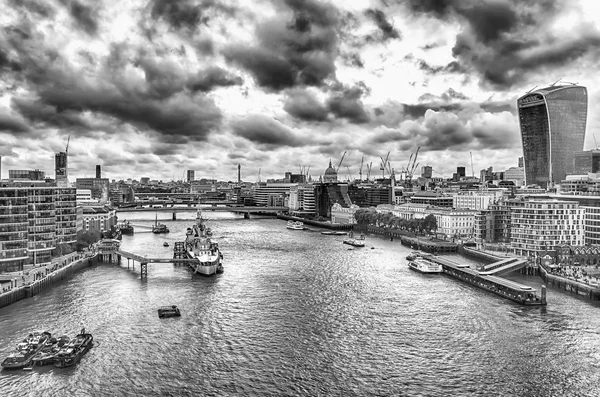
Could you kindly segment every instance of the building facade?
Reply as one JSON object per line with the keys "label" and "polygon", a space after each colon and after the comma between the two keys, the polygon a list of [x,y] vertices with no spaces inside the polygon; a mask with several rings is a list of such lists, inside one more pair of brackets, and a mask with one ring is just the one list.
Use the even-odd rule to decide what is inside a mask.
{"label": "building facade", "polygon": [[337,203],[332,206],[331,211],[331,222],[341,224],[356,224],[356,220],[354,216],[355,212],[360,208],[356,205],[352,205],[346,209]]}
{"label": "building facade", "polygon": [[523,148],[526,184],[530,185],[534,184],[544,188],[565,179],[566,175],[573,172],[574,164],[574,154],[583,150],[587,116],[587,91],[585,87],[573,85],[565,86],[552,86],[530,92],[518,99],[517,103]]}
{"label": "building facade", "polygon": [[76,189],[84,189],[91,190],[92,198],[103,202],[107,202],[109,198],[109,179],[105,178],[76,178]]}
{"label": "building facade", "polygon": [[26,189],[0,188],[0,272],[11,271],[21,271],[28,261],[28,194]]}
{"label": "building facade", "polygon": [[584,245],[584,219],[585,211],[577,202],[558,200],[511,200],[511,247],[516,255],[535,257],[541,256],[546,251],[553,250],[562,245],[580,246]]}
{"label": "building facade", "polygon": [[574,167],[573,174],[578,175],[584,175],[590,173],[596,173],[600,172],[600,150],[592,150],[588,151],[583,151],[575,152],[574,157]]}

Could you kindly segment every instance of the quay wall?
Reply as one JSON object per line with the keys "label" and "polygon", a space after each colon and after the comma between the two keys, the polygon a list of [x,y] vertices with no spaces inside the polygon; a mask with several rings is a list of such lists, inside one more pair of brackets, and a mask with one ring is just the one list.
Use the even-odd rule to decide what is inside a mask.
{"label": "quay wall", "polygon": [[539,275],[546,283],[553,286],[578,295],[585,296],[592,300],[600,300],[600,288],[576,281],[555,275],[549,273],[543,265],[539,265]]}
{"label": "quay wall", "polygon": [[96,255],[93,256],[81,258],[54,271],[48,274],[44,278],[35,281],[30,284],[9,291],[0,295],[0,308],[4,307],[23,299],[32,297],[50,288],[54,285],[62,281],[71,277],[80,270],[91,266],[96,261]]}

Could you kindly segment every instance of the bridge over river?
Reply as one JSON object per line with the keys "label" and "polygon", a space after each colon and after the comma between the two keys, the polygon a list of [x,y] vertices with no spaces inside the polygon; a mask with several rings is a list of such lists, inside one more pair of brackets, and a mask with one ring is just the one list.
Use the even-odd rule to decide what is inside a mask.
{"label": "bridge over river", "polygon": [[209,206],[200,206],[202,207],[184,206],[145,207],[123,208],[116,208],[117,213],[124,212],[168,212],[172,213],[204,211],[218,211],[246,213],[268,213],[289,212],[289,207],[273,206],[266,207],[248,206],[213,205]]}

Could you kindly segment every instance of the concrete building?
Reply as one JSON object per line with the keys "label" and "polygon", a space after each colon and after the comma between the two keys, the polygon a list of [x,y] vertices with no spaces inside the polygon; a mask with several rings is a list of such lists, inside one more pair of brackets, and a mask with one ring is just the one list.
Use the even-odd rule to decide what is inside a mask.
{"label": "concrete building", "polygon": [[98,200],[93,198],[92,195],[92,191],[89,189],[76,189],[76,200],[77,204],[98,203]]}
{"label": "concrete building", "polygon": [[43,181],[45,178],[45,172],[37,169],[35,170],[9,170],[9,180],[24,180]]}
{"label": "concrete building", "polygon": [[423,166],[422,168],[422,172],[421,176],[425,178],[432,178],[432,174],[433,168],[430,166]]}
{"label": "concrete building", "polygon": [[109,198],[109,188],[110,184],[108,178],[76,178],[76,189],[82,189],[91,190],[92,194],[92,198],[98,200],[103,203],[107,203]]}
{"label": "concrete building", "polygon": [[0,188],[0,272],[13,271],[20,271],[28,262],[28,193],[26,189],[4,188]]}
{"label": "concrete building", "polygon": [[457,193],[452,196],[453,200],[453,208],[460,209],[483,210],[487,209],[489,205],[495,202],[498,198],[496,194],[476,191],[469,191],[462,193]]}
{"label": "concrete building", "polygon": [[579,151],[574,153],[574,165],[573,174],[578,175],[585,175],[589,173],[600,173],[600,150],[590,150],[588,151]]}
{"label": "concrete building", "polygon": [[194,181],[195,179],[195,171],[193,170],[187,170],[187,182],[190,183]]}
{"label": "concrete building", "polygon": [[355,212],[360,208],[356,205],[352,205],[347,208],[341,206],[340,204],[336,203],[331,208],[331,222],[341,224],[356,224],[356,220],[354,216]]}
{"label": "concrete building", "polygon": [[77,196],[75,188],[64,188],[56,187],[55,192],[56,218],[56,232],[57,244],[66,244],[71,245],[77,243]]}
{"label": "concrete building", "polygon": [[582,246],[584,242],[584,222],[585,210],[579,207],[579,203],[563,200],[531,200],[527,201],[511,200],[509,205],[511,206],[511,247],[516,255],[536,257],[549,250],[554,250],[560,245]]}
{"label": "concrete building", "polygon": [[565,179],[566,175],[573,172],[574,164],[574,154],[583,150],[587,115],[587,91],[585,87],[574,85],[552,86],[532,91],[521,97],[517,101],[524,156],[526,185],[538,185],[543,188]]}
{"label": "concrete building", "polygon": [[507,202],[505,201],[499,203],[490,205],[487,209],[479,211],[475,216],[474,221],[474,237],[478,248],[484,248],[488,244],[494,244],[496,243],[509,244],[510,242],[511,209]]}
{"label": "concrete building", "polygon": [[438,208],[430,208],[425,211],[425,216],[432,214],[435,216],[437,223],[437,233],[445,235],[448,238],[472,238],[474,234],[474,228],[476,211],[464,209]]}
{"label": "concrete building", "polygon": [[428,191],[420,191],[416,192],[414,196],[410,197],[409,202],[413,204],[425,204],[437,207],[448,208],[452,208],[454,205],[454,198],[451,196],[445,196],[440,193]]}
{"label": "concrete building", "polygon": [[256,205],[261,206],[269,206],[272,202],[282,203],[289,200],[290,192],[290,188],[297,186],[296,184],[276,183],[267,183],[264,185],[256,188],[253,193],[253,197]]}

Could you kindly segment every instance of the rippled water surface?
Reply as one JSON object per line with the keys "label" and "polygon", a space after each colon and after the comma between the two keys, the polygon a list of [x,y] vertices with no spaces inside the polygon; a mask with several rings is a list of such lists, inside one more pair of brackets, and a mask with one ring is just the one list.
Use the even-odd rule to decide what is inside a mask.
{"label": "rippled water surface", "polygon": [[[45,329],[55,334],[75,334],[83,323],[94,336],[96,344],[75,368],[42,367],[30,371],[1,371],[0,396],[83,396],[88,395],[143,396],[168,395],[265,396],[600,396],[600,305],[550,288],[547,308],[525,308],[442,275],[425,276],[409,270],[404,259],[411,249],[370,235],[365,249],[349,249],[339,236],[323,236],[319,232],[286,230],[284,221],[268,218],[244,220],[227,214],[207,214],[224,255],[225,273],[211,278],[192,276],[186,267],[169,264],[150,264],[148,280],[140,280],[138,263],[130,270],[125,259],[121,264],[99,264],[77,273],[73,278],[37,296],[0,309],[0,357],[5,357],[24,336],[34,329]],[[169,222],[170,235],[154,235],[137,228],[135,236],[124,236],[122,248],[146,256],[171,257],[173,242],[181,239],[194,214],[177,214],[181,220]],[[156,308],[169,303],[180,306],[182,318],[158,319]],[[130,214],[135,224],[152,224],[154,215]],[[517,280],[540,288],[541,279],[537,277],[513,276]],[[161,246],[165,240],[172,244],[168,248]]]}

